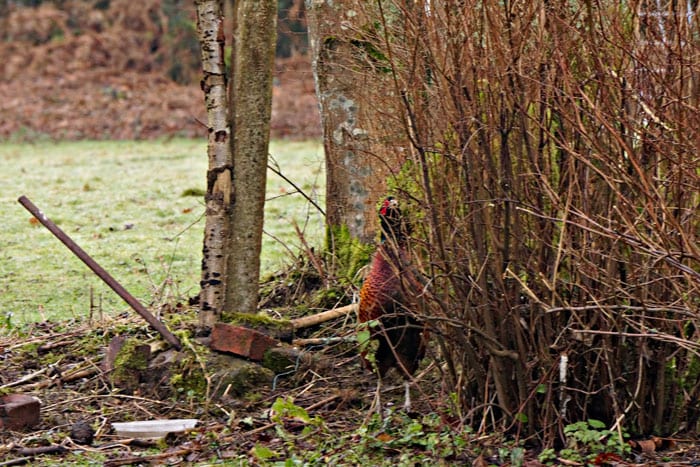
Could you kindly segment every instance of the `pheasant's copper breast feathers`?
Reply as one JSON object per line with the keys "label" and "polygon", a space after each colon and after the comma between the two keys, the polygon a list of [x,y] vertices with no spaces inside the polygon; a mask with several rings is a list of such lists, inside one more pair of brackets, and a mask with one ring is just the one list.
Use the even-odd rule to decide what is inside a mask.
{"label": "pheasant's copper breast feathers", "polygon": [[384,257],[380,248],[373,258],[370,271],[364,282],[360,291],[359,322],[365,322],[378,319],[382,315],[384,311],[391,311],[395,297],[400,290],[400,284],[397,276],[391,266]]}
{"label": "pheasant's copper breast feathers", "polygon": [[[425,350],[425,341],[424,325],[406,308],[407,304],[403,292],[400,277],[405,258],[404,251],[407,230],[396,201],[390,196],[383,203],[379,211],[380,222],[382,230],[382,243],[373,258],[370,270],[361,289],[358,316],[359,322],[378,321],[380,325],[372,327],[372,338],[378,341],[375,357],[377,371],[381,377],[392,367],[396,367],[406,376],[414,373]],[[365,359],[366,367],[371,368],[371,364]]]}

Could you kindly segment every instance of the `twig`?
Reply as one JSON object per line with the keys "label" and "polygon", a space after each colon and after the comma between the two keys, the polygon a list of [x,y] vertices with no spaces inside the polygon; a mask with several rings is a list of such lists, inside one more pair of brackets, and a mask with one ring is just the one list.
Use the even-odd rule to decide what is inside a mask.
{"label": "twig", "polygon": [[124,399],[163,405],[169,405],[173,402],[145,398],[143,397],[124,394],[95,394],[93,395],[85,396],[68,400],[64,400],[45,407],[44,410],[49,410],[67,404],[73,404],[80,401],[88,401],[94,399],[109,399],[113,398],[118,399]]}
{"label": "twig", "polygon": [[183,448],[175,451],[170,451],[158,454],[146,456],[132,456],[118,459],[108,460],[102,465],[105,467],[115,467],[125,465],[149,463],[149,462],[176,456],[183,456],[192,452],[195,448]]}
{"label": "twig", "polygon": [[0,386],[0,390],[17,386],[21,385],[27,382],[48,371],[50,367],[46,367],[23,377],[18,380],[8,383],[4,385]]}
{"label": "twig", "polygon": [[296,346],[317,345],[325,345],[338,343],[345,342],[352,342],[356,340],[355,336],[346,336],[342,337],[311,338],[297,339],[293,339],[292,344]]}
{"label": "twig", "polygon": [[[51,386],[57,379],[63,383],[94,375],[100,371],[90,359],[89,361],[79,367],[68,368],[64,370],[58,369],[57,372],[58,376],[46,380],[31,384],[27,389],[35,390]],[[51,368],[46,368],[47,370]]]}
{"label": "twig", "polygon": [[0,462],[0,466],[4,467],[7,466],[22,465],[28,463],[33,460],[33,457],[20,457],[22,458],[17,458],[8,460],[6,461]]}
{"label": "twig", "polygon": [[327,284],[327,279],[324,268],[320,260],[311,247],[309,246],[304,234],[296,222],[297,221],[292,221],[292,224],[299,239],[307,253],[309,259],[319,275],[323,284]]}
{"label": "twig", "polygon": [[291,321],[293,328],[296,329],[304,328],[312,326],[349,314],[357,309],[357,304],[352,304],[337,308],[336,308],[313,315],[295,319]]}
{"label": "twig", "polygon": [[673,343],[699,356],[700,356],[700,344],[662,332],[630,332],[610,331],[586,329],[574,329],[572,328],[568,330],[575,334],[607,335],[611,335],[620,337],[641,338],[647,338],[660,341]]}
{"label": "twig", "polygon": [[42,446],[30,448],[19,448],[17,451],[19,455],[26,456],[34,456],[44,454],[60,454],[65,452],[68,450],[62,445],[50,445],[48,446]]}
{"label": "twig", "polygon": [[310,203],[324,216],[326,215],[324,210],[309,196],[291,180],[282,173],[279,169],[275,168],[272,164],[268,164],[268,169],[280,177],[293,187],[294,189]]}

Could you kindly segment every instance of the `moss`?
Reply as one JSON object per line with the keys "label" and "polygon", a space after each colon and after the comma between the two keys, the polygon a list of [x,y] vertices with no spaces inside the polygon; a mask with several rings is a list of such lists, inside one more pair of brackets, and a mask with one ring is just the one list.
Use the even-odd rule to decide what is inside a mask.
{"label": "moss", "polygon": [[335,227],[328,227],[326,238],[326,250],[327,254],[334,254],[335,258],[334,262],[328,261],[336,264],[336,274],[341,283],[352,283],[360,268],[367,264],[374,250],[374,246],[362,243],[351,235],[347,225]]}
{"label": "moss", "polygon": [[171,369],[171,376],[169,382],[176,394],[184,395],[189,399],[204,400],[208,397],[207,390],[208,387],[206,379],[201,367],[197,362],[195,356],[187,356],[175,364]]}
{"label": "moss", "polygon": [[187,188],[182,192],[181,196],[184,197],[203,197],[207,194],[206,193],[203,189],[199,188]]}
{"label": "moss", "polygon": [[301,315],[312,314],[318,309],[330,309],[338,305],[339,302],[347,296],[347,292],[344,287],[332,287],[320,289],[311,297],[310,306],[305,311],[303,307],[296,307],[303,314]]}
{"label": "moss", "polygon": [[269,349],[264,353],[262,365],[276,374],[280,374],[290,370],[290,368],[294,368],[296,362],[298,358],[298,353],[291,348],[279,347]]}
{"label": "moss", "polygon": [[168,370],[170,374],[169,383],[176,395],[185,395],[188,399],[205,400],[208,396],[208,386],[206,376],[201,362],[205,361],[210,353],[209,349],[191,341],[191,332],[185,329],[181,329],[174,332],[183,346],[185,350],[178,352],[177,356],[169,366]]}
{"label": "moss", "polygon": [[250,314],[252,313],[225,312],[222,316],[222,321],[231,324],[256,328],[260,327],[263,328],[282,330],[292,326],[290,320],[273,318],[264,313]]}
{"label": "moss", "polygon": [[150,348],[142,343],[142,339],[134,337],[126,339],[115,357],[114,364],[114,368],[111,374],[111,380],[113,385],[128,393],[130,393],[137,389],[148,366],[150,354]]}
{"label": "moss", "polygon": [[235,378],[231,379],[230,393],[241,396],[243,395],[256,394],[255,388],[256,390],[260,385],[271,383],[273,375],[272,375],[270,370],[260,366],[252,364],[243,367],[238,373]]}
{"label": "moss", "polygon": [[274,377],[273,372],[253,362],[232,356],[223,354],[212,353],[206,360],[207,372],[211,375],[212,387],[212,397],[219,397],[225,394],[230,397],[244,396],[250,393],[258,392],[258,388],[263,385],[269,385]]}
{"label": "moss", "polygon": [[46,366],[55,364],[62,360],[63,359],[63,355],[58,354],[51,352],[44,354],[40,359],[41,364]]}
{"label": "moss", "polygon": [[36,356],[38,353],[38,349],[42,343],[38,342],[34,342],[24,345],[15,351],[15,352],[20,353],[24,353],[31,354]]}
{"label": "moss", "polygon": [[137,370],[143,371],[147,369],[148,365],[148,355],[142,351],[139,350],[140,346],[142,345],[140,339],[134,338],[129,338],[124,343],[115,358],[114,366],[116,371],[121,368]]}

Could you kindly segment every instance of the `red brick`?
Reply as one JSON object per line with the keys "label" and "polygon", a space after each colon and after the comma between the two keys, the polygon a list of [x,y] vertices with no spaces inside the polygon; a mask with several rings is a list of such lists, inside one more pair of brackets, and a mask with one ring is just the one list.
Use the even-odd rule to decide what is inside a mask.
{"label": "red brick", "polygon": [[248,328],[222,323],[217,323],[214,327],[211,336],[210,346],[213,350],[230,353],[250,359],[254,361],[261,361],[266,350],[279,344],[278,341],[262,333]]}
{"label": "red brick", "polygon": [[21,394],[10,394],[0,397],[0,429],[13,430],[21,430],[25,428],[29,428],[39,423],[40,417],[40,402],[38,398]]}

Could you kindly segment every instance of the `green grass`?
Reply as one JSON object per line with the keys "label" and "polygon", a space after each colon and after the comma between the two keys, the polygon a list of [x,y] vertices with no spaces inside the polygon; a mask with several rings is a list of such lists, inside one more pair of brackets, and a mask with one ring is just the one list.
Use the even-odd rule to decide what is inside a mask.
{"label": "green grass", "polygon": [[[207,168],[206,141],[177,139],[156,142],[44,142],[36,144],[0,144],[0,221],[0,325],[11,314],[12,324],[19,324],[43,319],[86,318],[90,311],[90,294],[92,289],[95,306],[107,314],[125,310],[129,307],[45,228],[31,221],[32,216],[16,200],[24,194],[137,298],[147,305],[155,306],[197,295],[199,285],[204,219],[203,196],[186,196],[186,191],[203,193]],[[296,221],[312,244],[318,245],[322,237],[324,219],[285,181],[268,170],[267,199],[262,264],[263,274],[273,272],[290,262],[290,254],[298,254],[300,245],[292,225]],[[283,173],[308,194],[319,197],[323,206],[324,185],[322,148],[319,142],[273,141],[269,150]]]}

